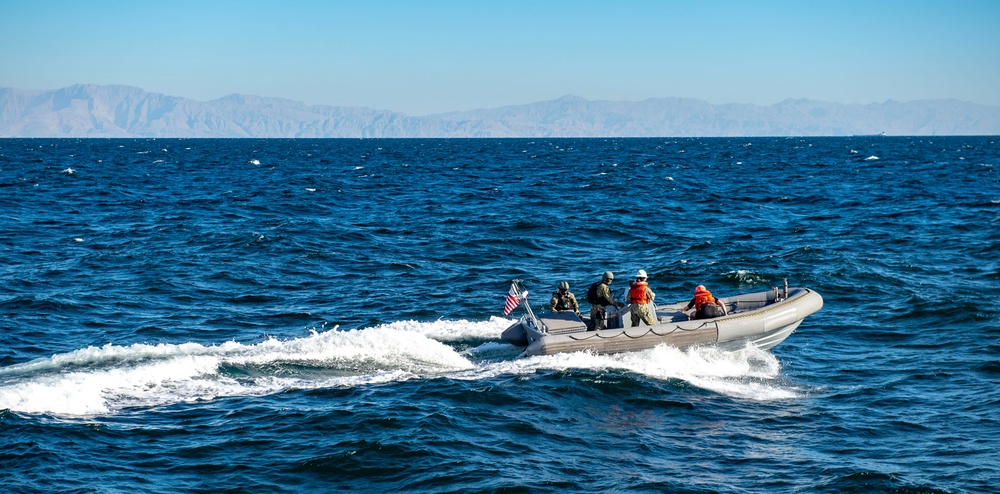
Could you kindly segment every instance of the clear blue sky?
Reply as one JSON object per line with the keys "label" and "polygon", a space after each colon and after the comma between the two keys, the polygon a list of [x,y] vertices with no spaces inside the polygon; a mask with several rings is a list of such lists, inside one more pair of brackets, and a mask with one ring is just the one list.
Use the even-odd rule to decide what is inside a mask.
{"label": "clear blue sky", "polygon": [[120,1],[0,0],[0,88],[53,89],[79,83],[122,84],[203,101],[235,93],[286,98],[313,104],[363,106],[415,115],[528,103],[572,94],[593,100],[635,101],[655,97],[688,97],[718,103],[772,104],[791,97],[846,103],[948,98],[1000,106],[1000,0],[822,1],[432,1],[273,1]]}

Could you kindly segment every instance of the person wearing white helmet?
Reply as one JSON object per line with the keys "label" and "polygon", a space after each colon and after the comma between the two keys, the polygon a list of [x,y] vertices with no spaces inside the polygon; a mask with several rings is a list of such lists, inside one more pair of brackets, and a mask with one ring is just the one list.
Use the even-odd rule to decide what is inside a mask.
{"label": "person wearing white helmet", "polygon": [[580,316],[579,306],[578,302],[573,293],[569,291],[569,284],[565,280],[559,283],[557,291],[553,292],[552,297],[550,300],[550,308],[553,312],[560,311],[572,311]]}
{"label": "person wearing white helmet", "polygon": [[655,293],[648,287],[647,278],[647,274],[644,270],[640,269],[636,276],[636,280],[630,284],[629,295],[631,304],[630,309],[632,324],[633,327],[639,325],[640,320],[647,325],[654,325],[656,322],[647,304],[652,303],[655,298]]}
{"label": "person wearing white helmet", "polygon": [[602,276],[602,280],[591,285],[587,294],[587,300],[591,307],[590,314],[591,320],[589,330],[593,331],[598,330],[606,329],[606,311],[605,307],[614,305],[620,308],[624,306],[623,303],[615,301],[609,287],[614,278],[614,274],[610,271],[606,271]]}

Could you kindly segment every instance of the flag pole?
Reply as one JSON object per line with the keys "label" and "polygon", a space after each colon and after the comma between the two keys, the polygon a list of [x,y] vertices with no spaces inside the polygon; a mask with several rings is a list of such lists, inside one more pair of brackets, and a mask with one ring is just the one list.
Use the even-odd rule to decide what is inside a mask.
{"label": "flag pole", "polygon": [[529,316],[536,325],[537,327],[537,319],[530,306],[530,304],[528,301],[528,290],[524,289],[523,285],[521,284],[521,280],[518,279],[514,280],[515,288],[518,294],[518,296],[523,302],[524,307]]}

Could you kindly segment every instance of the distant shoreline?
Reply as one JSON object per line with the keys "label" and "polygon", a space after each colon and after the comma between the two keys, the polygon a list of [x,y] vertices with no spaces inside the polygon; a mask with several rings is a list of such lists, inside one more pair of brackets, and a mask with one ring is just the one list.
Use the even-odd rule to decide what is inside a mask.
{"label": "distant shoreline", "polygon": [[592,101],[573,96],[523,105],[413,117],[395,112],[353,107],[313,106],[285,99],[233,95],[204,103],[126,86],[79,85],[50,91],[0,89],[0,137],[99,138],[531,138],[694,137],[957,136],[1000,135],[1000,108],[955,100],[890,101],[862,105],[791,99],[767,107],[749,104],[712,104],[695,99],[657,98],[634,102]]}

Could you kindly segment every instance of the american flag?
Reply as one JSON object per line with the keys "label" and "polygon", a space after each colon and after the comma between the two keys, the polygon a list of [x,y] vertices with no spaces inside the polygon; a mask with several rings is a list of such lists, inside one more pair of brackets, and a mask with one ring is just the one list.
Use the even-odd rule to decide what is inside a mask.
{"label": "american flag", "polygon": [[504,312],[505,317],[518,306],[520,302],[517,291],[514,284],[512,284],[508,294],[505,301]]}

